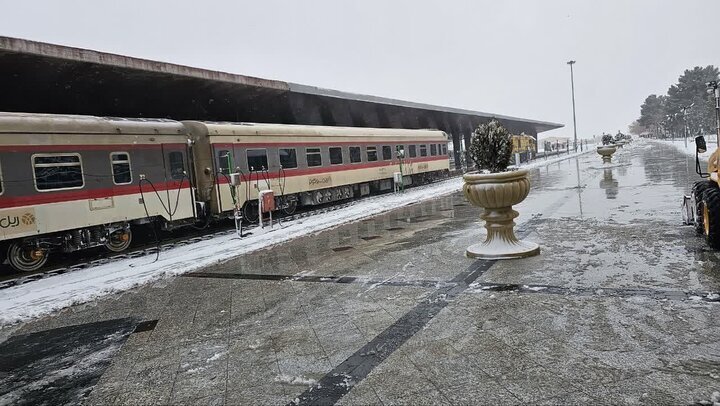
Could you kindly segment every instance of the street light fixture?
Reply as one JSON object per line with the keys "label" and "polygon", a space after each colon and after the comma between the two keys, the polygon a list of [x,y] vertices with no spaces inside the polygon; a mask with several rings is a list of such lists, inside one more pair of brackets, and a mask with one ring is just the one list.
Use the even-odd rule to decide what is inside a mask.
{"label": "street light fixture", "polygon": [[570,65],[571,77],[572,100],[573,114],[573,118],[574,140],[574,149],[577,153],[577,140],[576,121],[575,104],[574,85],[574,81],[573,66],[577,61],[572,60],[567,62],[568,65]]}

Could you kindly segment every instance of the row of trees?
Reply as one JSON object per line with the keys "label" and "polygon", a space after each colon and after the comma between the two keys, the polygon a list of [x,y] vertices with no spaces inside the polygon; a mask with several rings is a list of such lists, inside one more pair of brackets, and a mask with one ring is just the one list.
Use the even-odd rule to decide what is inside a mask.
{"label": "row of trees", "polygon": [[666,95],[657,95],[653,94],[647,97],[641,107],[641,113],[639,118],[628,127],[631,134],[650,134],[658,138],[667,138],[673,136],[683,136],[686,127],[690,135],[713,133],[715,129],[715,105],[713,96],[707,93],[706,83],[718,79],[720,75],[720,71],[713,64],[703,68],[697,67],[687,70],[679,77],[678,82],[669,88]]}

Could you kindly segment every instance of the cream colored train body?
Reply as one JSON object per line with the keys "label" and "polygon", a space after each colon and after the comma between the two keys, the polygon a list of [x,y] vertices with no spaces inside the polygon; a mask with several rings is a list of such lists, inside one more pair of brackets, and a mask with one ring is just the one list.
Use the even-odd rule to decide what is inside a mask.
{"label": "cream colored train body", "polygon": [[[213,214],[232,212],[235,207],[243,208],[246,217],[253,221],[257,214],[256,204],[259,190],[272,190],[277,199],[276,206],[290,213],[299,205],[317,205],[350,198],[393,188],[394,173],[403,173],[404,185],[427,181],[433,176],[442,176],[448,172],[447,137],[442,131],[355,128],[265,124],[235,124],[184,122],[194,140],[195,161],[198,168],[196,183],[200,200],[210,202],[210,209]],[[229,184],[231,173],[237,174],[240,180],[234,198]]]}
{"label": "cream colored train body", "polygon": [[7,260],[16,270],[29,271],[43,267],[51,251],[69,252],[100,245],[117,252],[129,248],[134,226],[157,221],[166,229],[231,216],[239,211],[251,221],[258,216],[257,199],[259,190],[273,190],[278,210],[290,213],[301,205],[315,205],[346,199],[392,188],[393,173],[402,172],[406,186],[448,174],[447,136],[441,131],[352,128],[286,125],[108,118],[15,113],[0,113],[0,242],[7,253]]}

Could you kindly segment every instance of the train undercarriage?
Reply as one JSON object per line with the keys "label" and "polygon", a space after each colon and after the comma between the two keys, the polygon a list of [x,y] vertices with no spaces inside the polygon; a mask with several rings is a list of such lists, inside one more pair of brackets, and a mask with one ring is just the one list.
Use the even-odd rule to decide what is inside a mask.
{"label": "train undercarriage", "polygon": [[28,237],[11,241],[4,247],[5,257],[5,262],[17,271],[28,272],[37,270],[45,265],[51,252],[58,252],[69,253],[96,247],[103,247],[110,252],[121,252],[127,249],[132,242],[132,230],[129,223],[121,222],[60,232],[34,237]]}

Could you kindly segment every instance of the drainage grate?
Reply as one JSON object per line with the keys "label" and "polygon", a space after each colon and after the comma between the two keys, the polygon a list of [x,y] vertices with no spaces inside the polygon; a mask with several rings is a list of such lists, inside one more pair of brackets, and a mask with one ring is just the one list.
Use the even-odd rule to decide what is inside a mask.
{"label": "drainage grate", "polygon": [[280,281],[292,278],[288,275],[262,274],[249,274],[227,273],[199,272],[195,272],[193,273],[183,274],[184,277],[205,278],[228,279],[238,279],[261,280],[265,280]]}
{"label": "drainage grate", "polygon": [[154,330],[158,322],[158,320],[147,320],[149,321],[144,321],[138,324],[133,333],[137,333],[150,331]]}

